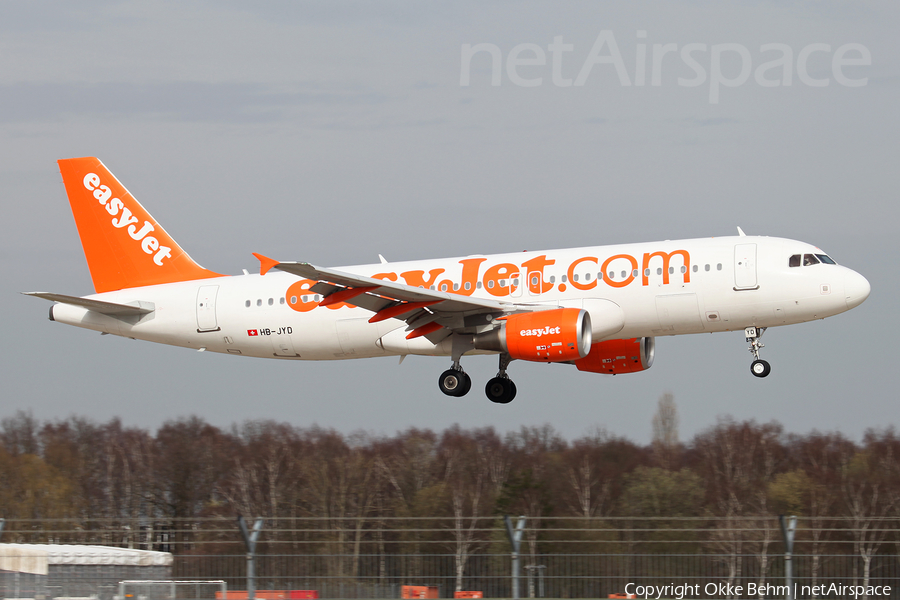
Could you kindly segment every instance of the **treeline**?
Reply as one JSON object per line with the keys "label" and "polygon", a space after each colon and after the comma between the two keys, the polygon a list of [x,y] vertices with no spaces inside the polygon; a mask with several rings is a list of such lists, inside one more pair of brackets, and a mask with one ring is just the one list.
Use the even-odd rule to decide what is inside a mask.
{"label": "treeline", "polygon": [[900,516],[900,440],[893,429],[868,432],[859,444],[838,433],[789,434],[778,424],[722,419],[683,444],[678,440],[675,404],[668,395],[660,399],[651,445],[641,445],[604,431],[568,441],[547,424],[502,434],[491,428],[408,429],[391,436],[340,433],[333,430],[267,421],[249,421],[225,431],[196,416],[169,421],[155,432],[123,426],[117,418],[104,424],[78,417],[42,423],[23,411],[0,422],[0,516],[9,519],[184,519],[237,513],[265,517],[324,517],[340,519],[423,516],[471,517],[504,514],[527,515],[532,519],[563,517],[653,516],[660,517],[775,515],[785,513],[814,517]]}

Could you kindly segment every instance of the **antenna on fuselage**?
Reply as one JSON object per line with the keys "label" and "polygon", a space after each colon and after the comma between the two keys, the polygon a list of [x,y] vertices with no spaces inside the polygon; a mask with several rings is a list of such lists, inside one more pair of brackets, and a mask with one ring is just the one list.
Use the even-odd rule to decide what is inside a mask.
{"label": "antenna on fuselage", "polygon": [[740,237],[746,237],[746,235],[739,225],[737,228],[738,233]]}

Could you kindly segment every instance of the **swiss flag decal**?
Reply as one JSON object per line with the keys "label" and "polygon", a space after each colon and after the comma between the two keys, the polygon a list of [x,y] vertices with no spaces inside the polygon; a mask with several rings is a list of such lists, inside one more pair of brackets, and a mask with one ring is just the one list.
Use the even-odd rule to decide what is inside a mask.
{"label": "swiss flag decal", "polygon": [[251,330],[247,330],[247,332],[248,336],[252,337],[254,336],[258,336],[258,330],[254,329],[249,329]]}

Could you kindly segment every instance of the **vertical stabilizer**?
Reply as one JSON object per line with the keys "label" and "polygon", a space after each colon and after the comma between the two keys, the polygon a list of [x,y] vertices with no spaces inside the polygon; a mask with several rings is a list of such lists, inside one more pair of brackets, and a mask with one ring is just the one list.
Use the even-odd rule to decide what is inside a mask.
{"label": "vertical stabilizer", "polygon": [[91,274],[95,290],[99,293],[128,288],[222,276],[198,265],[171,237],[97,158],[85,157],[59,160],[58,162]]}

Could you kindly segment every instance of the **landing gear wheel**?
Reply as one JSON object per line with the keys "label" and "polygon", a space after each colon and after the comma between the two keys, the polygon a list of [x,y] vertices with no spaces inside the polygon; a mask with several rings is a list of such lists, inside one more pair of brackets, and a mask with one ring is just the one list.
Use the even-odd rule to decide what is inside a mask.
{"label": "landing gear wheel", "polygon": [[439,379],[439,388],[444,394],[449,396],[460,397],[466,394],[471,388],[471,379],[467,374],[461,371],[453,369],[449,369],[442,373]]}
{"label": "landing gear wheel", "polygon": [[754,376],[762,378],[768,376],[771,370],[770,364],[767,361],[759,359],[754,361],[751,365],[751,372]]}
{"label": "landing gear wheel", "polygon": [[466,373],[462,373],[463,381],[463,385],[460,391],[457,395],[459,397],[465,396],[469,392],[471,388],[472,384],[471,378]]}
{"label": "landing gear wheel", "polygon": [[489,400],[495,403],[506,404],[510,402],[515,398],[516,392],[516,388],[514,383],[510,379],[501,377],[496,377],[489,380],[485,388],[485,393]]}

